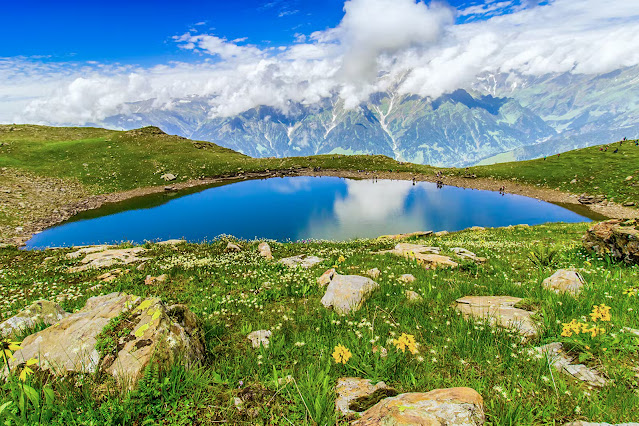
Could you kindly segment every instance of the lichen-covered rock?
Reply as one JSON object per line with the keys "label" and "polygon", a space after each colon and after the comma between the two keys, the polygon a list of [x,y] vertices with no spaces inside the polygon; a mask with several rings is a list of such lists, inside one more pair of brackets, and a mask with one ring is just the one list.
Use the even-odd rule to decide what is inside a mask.
{"label": "lichen-covered rock", "polygon": [[268,243],[264,242],[263,242],[258,245],[259,255],[269,260],[273,259],[271,249]]}
{"label": "lichen-covered rock", "polygon": [[542,286],[557,293],[566,293],[578,294],[581,290],[584,284],[584,281],[582,277],[578,272],[564,269],[560,269],[542,282]]}
{"label": "lichen-covered rock", "polygon": [[636,220],[627,220],[613,219],[596,224],[590,228],[582,238],[583,244],[586,250],[599,256],[610,256],[617,260],[632,264],[639,264],[639,227]]}
{"label": "lichen-covered rock", "polygon": [[301,267],[302,268],[309,268],[323,261],[324,260],[320,258],[315,256],[301,255],[297,255],[299,256],[294,256],[286,258],[280,260],[278,262],[291,268]]}
{"label": "lichen-covered rock", "polygon": [[369,278],[356,275],[342,275],[335,273],[328,286],[325,294],[321,300],[322,305],[328,308],[332,307],[337,312],[344,315],[359,310],[363,303],[373,291],[379,287],[379,284]]}
{"label": "lichen-covered rock", "polygon": [[363,413],[362,418],[352,424],[359,426],[384,426],[417,425],[440,426],[483,425],[485,420],[483,408],[483,399],[474,389],[461,387],[461,388],[438,389],[425,393],[407,393],[384,399]]}
{"label": "lichen-covered rock", "polygon": [[533,337],[537,335],[538,331],[535,323],[532,319],[533,312],[517,308],[514,305],[521,301],[521,298],[506,296],[467,296],[456,300],[456,309],[460,311],[465,317],[470,317],[487,320],[492,324],[514,329],[524,336],[529,337]]}
{"label": "lichen-covered rock", "polygon": [[[121,387],[133,388],[152,358],[163,368],[181,360],[188,366],[200,361],[204,355],[204,346],[202,334],[197,317],[183,305],[176,305],[167,308],[158,298],[142,298],[124,293],[112,293],[107,295],[90,298],[83,309],[70,315],[48,328],[25,338],[21,345],[22,349],[14,353],[15,360],[9,362],[12,369],[32,358],[39,359],[39,369],[47,370],[56,375],[63,375],[70,372],[91,373],[101,370],[115,377]],[[107,325],[118,333],[111,335],[109,330],[103,331]]]}
{"label": "lichen-covered rock", "polygon": [[64,310],[56,303],[45,300],[39,300],[19,312],[14,316],[0,323],[0,336],[5,336],[16,335],[34,327],[39,323],[43,323],[47,325],[51,325],[56,323],[70,314]]}
{"label": "lichen-covered rock", "polygon": [[137,256],[148,251],[141,247],[132,247],[134,248],[120,249],[106,249],[88,253],[82,260],[80,266],[77,266],[70,269],[71,272],[79,272],[94,268],[95,269],[109,267],[118,264],[129,264],[150,259]]}
{"label": "lichen-covered rock", "polygon": [[328,285],[334,276],[336,272],[335,268],[331,268],[323,273],[320,277],[317,278],[317,284],[322,287]]}
{"label": "lichen-covered rock", "polygon": [[603,377],[599,372],[582,364],[573,364],[573,358],[566,354],[561,343],[557,342],[535,348],[535,351],[547,357],[550,364],[559,371],[569,374],[578,380],[583,381],[594,387],[601,387],[607,384],[608,380]]}
{"label": "lichen-covered rock", "polygon": [[372,395],[374,393],[380,389],[388,389],[388,386],[383,382],[379,382],[375,385],[372,385],[371,380],[352,377],[343,377],[338,379],[335,390],[337,394],[335,404],[337,412],[338,410],[343,416],[357,412],[349,408],[349,404],[358,398]]}

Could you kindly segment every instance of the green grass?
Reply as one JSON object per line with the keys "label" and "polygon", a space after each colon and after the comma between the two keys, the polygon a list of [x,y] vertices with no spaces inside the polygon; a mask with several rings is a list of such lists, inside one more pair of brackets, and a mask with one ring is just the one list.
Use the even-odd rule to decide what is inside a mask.
{"label": "green grass", "polygon": [[[185,303],[203,320],[207,346],[207,361],[196,371],[185,371],[179,366],[168,372],[149,371],[142,386],[134,394],[116,392],[106,378],[74,377],[61,381],[36,375],[31,384],[38,389],[48,383],[55,389],[52,424],[206,424],[223,421],[233,424],[336,424],[333,387],[340,376],[355,376],[383,381],[401,392],[423,392],[442,387],[470,386],[483,395],[488,422],[497,425],[561,424],[575,419],[620,423],[639,419],[638,339],[619,334],[620,327],[639,328],[639,297],[623,295],[626,288],[639,285],[639,268],[590,257],[582,250],[580,239],[588,224],[552,224],[533,227],[498,228],[479,232],[468,231],[415,240],[444,248],[464,247],[489,260],[482,266],[467,263],[455,270],[426,270],[412,261],[391,255],[376,255],[371,252],[392,247],[394,242],[363,240],[344,242],[270,243],[276,258],[303,253],[321,256],[326,261],[308,270],[292,270],[259,257],[256,242],[238,242],[245,249],[239,253],[225,253],[226,241],[170,247],[148,244],[152,258],[142,272],[135,269],[93,291],[102,270],[68,274],[67,269],[79,261],[64,257],[71,250],[27,251],[0,248],[0,321],[36,299],[60,299],[65,310],[79,309],[90,296],[117,291],[162,298],[165,303]],[[542,332],[537,339],[524,343],[514,333],[465,320],[452,308],[454,300],[465,295],[509,295],[525,298],[524,305],[537,310]],[[380,287],[357,313],[342,318],[319,304],[325,290],[316,285],[316,278],[335,263],[341,274],[361,274],[375,266],[383,272],[378,280]],[[586,362],[614,380],[614,385],[593,390],[564,374],[550,370],[546,362],[528,352],[533,346],[563,340]],[[604,324],[608,332],[593,339],[577,340],[561,338],[562,323],[588,315],[594,304],[612,305],[612,322]],[[588,282],[580,296],[560,295],[542,289],[540,282],[559,268],[576,267]],[[421,353],[414,355],[397,351],[389,340],[405,332],[415,336]],[[252,349],[245,335],[260,328],[273,330],[270,348]],[[335,364],[330,355],[337,344],[344,344],[354,355],[345,365]],[[167,274],[169,279],[152,287],[144,284],[145,275]],[[425,297],[421,303],[410,304],[403,295],[408,288]],[[418,279],[408,285],[399,281],[400,275],[410,273]],[[0,401],[9,400],[9,385],[0,385]],[[245,400],[242,412],[231,403],[235,396]],[[381,345],[389,351],[385,359],[372,349]]]}
{"label": "green grass", "polygon": [[[596,146],[571,151],[535,160],[503,163],[486,166],[471,167],[467,173],[473,173],[480,177],[490,177],[507,180],[515,180],[519,183],[526,183],[577,194],[585,193],[593,195],[602,194],[619,203],[631,201],[639,204],[639,146],[635,146],[635,141],[624,141],[621,146],[618,142],[609,144],[608,151],[599,151],[604,146]],[[632,180],[626,180],[628,176],[632,176]],[[619,152],[613,153],[617,147]],[[576,182],[572,183],[575,178]]]}

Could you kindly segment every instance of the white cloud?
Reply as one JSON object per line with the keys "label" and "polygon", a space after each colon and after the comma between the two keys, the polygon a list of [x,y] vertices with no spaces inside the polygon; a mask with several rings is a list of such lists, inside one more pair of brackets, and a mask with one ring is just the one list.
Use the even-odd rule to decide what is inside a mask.
{"label": "white cloud", "polygon": [[[241,39],[230,41],[217,35],[189,33],[173,38],[178,47],[200,54],[199,63],[170,63],[149,67],[42,61],[36,58],[0,58],[0,122],[36,122],[58,124],[98,123],[106,117],[129,109],[127,103],[150,99],[159,107],[171,107],[173,99],[193,95],[210,96],[211,116],[229,116],[262,104],[286,109],[289,102],[313,103],[338,93],[348,107],[356,106],[373,92],[387,89],[402,75],[399,92],[434,97],[471,84],[481,72],[515,72],[537,75],[553,72],[566,72],[596,74],[639,63],[639,2],[624,0],[608,0],[604,7],[600,0],[555,0],[546,5],[522,9],[521,3],[493,2],[460,11],[463,16],[500,14],[489,19],[453,25],[453,12],[448,7],[409,0],[351,0],[345,3],[345,17],[336,27],[304,37],[296,34],[296,41],[285,49],[256,47]],[[518,11],[501,14],[505,9]]]}

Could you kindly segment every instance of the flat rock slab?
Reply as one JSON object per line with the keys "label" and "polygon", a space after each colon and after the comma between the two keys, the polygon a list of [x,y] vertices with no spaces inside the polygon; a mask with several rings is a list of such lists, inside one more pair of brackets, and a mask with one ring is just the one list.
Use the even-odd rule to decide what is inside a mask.
{"label": "flat rock slab", "polygon": [[88,253],[81,261],[81,265],[71,268],[69,272],[79,272],[91,269],[96,269],[108,267],[118,264],[128,264],[146,260],[150,258],[138,257],[138,255],[146,252],[147,250],[141,247],[132,247],[134,248],[122,249],[108,249],[101,251]]}
{"label": "flat rock slab", "polygon": [[483,408],[483,400],[480,394],[470,388],[459,387],[461,388],[438,389],[425,393],[407,393],[384,399],[363,413],[362,417],[352,425],[360,426],[384,426],[417,425],[440,426],[483,425],[485,420]]}
{"label": "flat rock slab", "polygon": [[539,353],[546,356],[551,364],[558,370],[568,374],[581,381],[585,382],[594,387],[600,387],[604,386],[609,382],[599,372],[582,364],[573,364],[573,358],[566,354],[561,343],[555,342],[534,349]]}
{"label": "flat rock slab", "polygon": [[492,324],[517,330],[522,335],[530,338],[536,336],[538,332],[535,323],[531,317],[534,313],[523,309],[515,308],[514,305],[521,301],[521,298],[506,296],[467,296],[456,300],[457,304],[456,309],[462,313],[466,318],[470,317],[478,319],[487,319]]}
{"label": "flat rock slab", "polygon": [[112,247],[108,245],[98,245],[96,246],[89,246],[80,248],[73,252],[67,254],[66,257],[71,259],[75,259],[91,253],[100,252],[108,249]]}
{"label": "flat rock slab", "polygon": [[172,246],[182,244],[187,242],[186,240],[180,239],[172,239],[168,240],[162,241],[155,243],[156,245],[165,246]]}
{"label": "flat rock slab", "polygon": [[384,254],[389,253],[405,257],[411,259],[415,259],[425,267],[427,268],[448,267],[454,268],[458,266],[458,263],[453,261],[450,257],[446,256],[440,255],[440,248],[408,243],[399,243],[391,250],[376,252],[379,254]]}
{"label": "flat rock slab", "polygon": [[478,263],[482,263],[486,262],[487,258],[477,256],[476,254],[464,248],[459,247],[455,247],[451,249],[459,258],[463,259],[467,259]]}
{"label": "flat rock slab", "polygon": [[341,275],[336,273],[328,285],[326,292],[321,301],[322,305],[328,308],[332,307],[338,313],[344,315],[359,310],[364,302],[374,290],[378,288],[379,284],[369,278],[356,275]]}
{"label": "flat rock slab", "polygon": [[0,323],[0,336],[6,336],[17,335],[36,326],[37,324],[42,323],[49,325],[53,325],[70,314],[64,310],[56,303],[45,300],[38,300],[12,317]]}
{"label": "flat rock slab", "polygon": [[575,271],[564,269],[560,269],[542,282],[543,287],[557,293],[567,293],[576,294],[580,293],[585,281],[579,273]]}
{"label": "flat rock slab", "polygon": [[397,240],[417,237],[421,237],[428,236],[434,233],[432,232],[434,231],[418,231],[416,232],[399,234],[389,235],[380,236],[379,239],[386,239]]}
{"label": "flat rock slab", "polygon": [[[141,376],[152,357],[165,367],[179,360],[185,362],[187,366],[202,359],[204,354],[204,345],[197,319],[194,314],[181,304],[167,308],[158,298],[143,298],[123,293],[112,293],[107,295],[90,298],[83,309],[66,317],[59,322],[48,328],[25,338],[21,345],[22,349],[14,353],[15,359],[9,363],[12,370],[33,357],[39,360],[39,368],[58,375],[74,372],[83,373],[93,373],[100,370],[112,375],[122,387],[132,388]],[[130,331],[119,338],[112,352],[102,357],[96,347],[99,335],[110,320],[125,312],[130,313],[126,326]]]}
{"label": "flat rock slab", "polygon": [[303,268],[309,268],[317,264],[322,263],[323,259],[315,256],[301,255],[297,255],[299,256],[294,256],[286,258],[281,259],[277,262],[292,268],[300,267]]}
{"label": "flat rock slab", "polygon": [[350,403],[358,398],[371,395],[372,394],[379,389],[387,389],[388,387],[384,382],[380,382],[373,386],[370,380],[366,379],[350,377],[343,377],[338,379],[336,387],[336,391],[337,395],[335,403],[336,409],[338,411],[343,415],[352,414],[356,412],[349,408]]}

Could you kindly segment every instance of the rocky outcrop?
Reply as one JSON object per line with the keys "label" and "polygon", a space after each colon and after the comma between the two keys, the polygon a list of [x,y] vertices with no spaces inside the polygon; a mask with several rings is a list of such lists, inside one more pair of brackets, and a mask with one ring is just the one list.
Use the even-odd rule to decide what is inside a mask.
{"label": "rocky outcrop", "polygon": [[328,286],[325,294],[321,300],[322,305],[328,308],[332,307],[338,313],[344,315],[359,310],[362,305],[372,292],[379,287],[379,284],[369,278],[356,275],[346,275],[334,274],[334,275]]}
{"label": "rocky outcrop", "polygon": [[571,270],[562,269],[557,271],[552,275],[544,280],[543,280],[542,284],[544,288],[551,290],[557,293],[566,293],[576,294],[580,293],[585,282],[579,273]]}
{"label": "rocky outcrop", "polygon": [[309,268],[323,261],[323,259],[315,256],[301,255],[297,255],[299,256],[294,256],[286,258],[280,260],[278,262],[291,268],[301,267],[302,268]]}
{"label": "rocky outcrop", "polygon": [[521,301],[521,298],[506,296],[467,296],[456,300],[456,309],[462,313],[466,318],[470,317],[482,320],[488,320],[491,324],[514,329],[524,336],[529,338],[537,335],[537,330],[535,322],[532,319],[533,312],[517,308],[514,305]]}
{"label": "rocky outcrop", "polygon": [[599,256],[610,256],[617,260],[632,264],[639,264],[639,227],[636,220],[625,220],[613,219],[596,224],[590,228],[582,238],[583,245],[588,252],[593,253]]}
{"label": "rocky outcrop", "polygon": [[426,393],[405,393],[383,400],[363,413],[362,418],[352,424],[359,426],[382,426],[417,425],[440,426],[463,426],[483,425],[485,420],[482,397],[473,389],[460,387],[462,388],[437,389]]}
{"label": "rocky outcrop", "polygon": [[571,375],[576,379],[585,382],[591,386],[596,387],[601,387],[607,384],[608,380],[603,377],[599,372],[582,364],[573,364],[573,358],[566,353],[561,343],[556,342],[535,348],[535,351],[547,357],[550,364],[559,371]]}
{"label": "rocky outcrop", "polygon": [[[336,410],[343,415],[353,414],[357,412],[350,408],[350,404],[359,398],[371,396],[373,394],[377,391],[383,389],[389,389],[387,385],[383,382],[379,382],[375,385],[372,385],[371,380],[352,377],[343,377],[338,379],[337,384],[335,389],[337,394],[336,400],[335,402]],[[393,395],[397,395],[396,391]]]}
{"label": "rocky outcrop", "polygon": [[[91,251],[80,261],[81,265],[71,268],[69,272],[79,272],[91,269],[96,269],[108,267],[118,264],[129,264],[142,261],[149,260],[149,258],[142,257],[138,257],[138,255],[146,252],[147,250],[141,247],[132,247],[134,248],[120,249],[104,249],[97,251]],[[102,248],[106,246],[98,246]]]}
{"label": "rocky outcrop", "polygon": [[6,336],[17,335],[34,327],[39,324],[53,325],[70,314],[64,310],[56,303],[45,300],[38,300],[12,317],[0,323],[0,336]]}
{"label": "rocky outcrop", "polygon": [[12,369],[32,358],[39,359],[38,367],[57,375],[75,372],[80,373],[93,373],[100,370],[112,375],[122,387],[133,388],[152,358],[163,368],[182,360],[188,367],[204,358],[204,343],[198,319],[192,312],[182,305],[166,307],[159,298],[142,298],[124,293],[112,293],[107,295],[89,298],[83,309],[70,315],[48,328],[25,338],[21,344],[22,348],[14,353],[15,359],[9,363]]}

